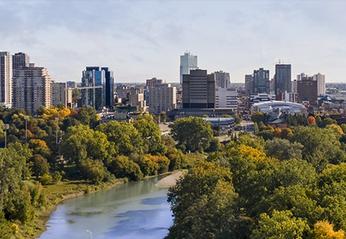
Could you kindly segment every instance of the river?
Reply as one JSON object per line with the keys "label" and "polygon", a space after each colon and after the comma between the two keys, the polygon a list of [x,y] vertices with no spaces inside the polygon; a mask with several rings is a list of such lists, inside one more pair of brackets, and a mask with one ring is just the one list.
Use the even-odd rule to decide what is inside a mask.
{"label": "river", "polygon": [[167,189],[160,189],[155,186],[159,178],[153,178],[138,182],[132,182],[117,186],[109,190],[100,192],[73,199],[68,200],[58,206],[56,210],[51,215],[47,223],[47,229],[40,237],[40,239],[86,239],[90,238],[95,239],[160,239],[166,236],[173,220],[167,198]]}

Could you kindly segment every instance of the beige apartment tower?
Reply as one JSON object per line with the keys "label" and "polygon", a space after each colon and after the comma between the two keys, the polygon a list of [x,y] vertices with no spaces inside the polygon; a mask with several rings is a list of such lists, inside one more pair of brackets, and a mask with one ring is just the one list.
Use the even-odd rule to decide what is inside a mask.
{"label": "beige apartment tower", "polygon": [[12,103],[12,63],[11,59],[12,57],[10,53],[8,52],[0,52],[0,103],[6,106],[7,107],[11,107]]}
{"label": "beige apartment tower", "polygon": [[162,112],[168,112],[176,108],[176,87],[173,87],[169,84],[164,83],[160,83],[149,88],[149,110],[150,112],[155,114],[159,114]]}
{"label": "beige apartment tower", "polygon": [[52,80],[51,85],[51,95],[52,105],[55,106],[67,106],[67,84],[63,82],[53,82]]}
{"label": "beige apartment tower", "polygon": [[25,110],[28,113],[32,114],[36,113],[39,108],[44,107],[51,107],[51,79],[46,68],[42,67],[35,67],[34,64],[30,64],[29,67],[23,67],[14,71],[13,82],[13,104],[14,108],[21,109]]}

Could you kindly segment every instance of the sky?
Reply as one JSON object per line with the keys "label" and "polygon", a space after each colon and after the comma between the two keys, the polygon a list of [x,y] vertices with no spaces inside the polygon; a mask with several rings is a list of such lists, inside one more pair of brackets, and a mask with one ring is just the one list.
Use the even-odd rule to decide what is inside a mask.
{"label": "sky", "polygon": [[39,66],[47,67],[54,81],[80,81],[82,70],[87,66],[109,66],[114,72],[116,82],[142,82],[153,77],[161,78],[167,82],[179,82],[179,56],[188,51],[198,56],[198,67],[212,72],[220,69],[231,73],[231,82],[244,82],[244,75],[250,73],[255,69],[262,67],[270,70],[271,78],[274,73],[274,65],[279,62],[292,64],[292,78],[302,72],[313,74],[320,72],[326,75],[326,82],[346,82],[346,0],[304,0],[299,1],[257,0],[222,1],[218,0],[137,0],[118,1],[114,0],[0,0],[0,51],[25,52],[29,54],[32,62]]}

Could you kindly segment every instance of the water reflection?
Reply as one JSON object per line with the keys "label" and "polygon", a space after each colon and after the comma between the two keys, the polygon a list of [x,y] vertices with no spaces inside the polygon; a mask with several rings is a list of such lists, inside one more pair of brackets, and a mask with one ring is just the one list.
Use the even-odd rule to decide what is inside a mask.
{"label": "water reflection", "polygon": [[166,198],[167,190],[154,187],[158,179],[151,179],[145,181],[134,183],[125,184],[110,190],[67,201],[63,204],[58,206],[57,210],[52,214],[47,224],[47,230],[39,239],[60,239],[66,237],[73,239],[83,239],[92,237],[94,239],[131,239],[135,238],[152,239],[157,239],[162,238],[167,235],[168,229],[172,222],[171,213]]}

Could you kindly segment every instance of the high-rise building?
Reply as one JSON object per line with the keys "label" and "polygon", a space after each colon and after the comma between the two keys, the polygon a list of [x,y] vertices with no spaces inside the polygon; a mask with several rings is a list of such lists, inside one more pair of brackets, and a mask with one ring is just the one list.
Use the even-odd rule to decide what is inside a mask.
{"label": "high-rise building", "polygon": [[155,78],[147,79],[146,82],[146,88],[155,87],[155,86],[163,83],[162,79],[158,79],[154,77]]}
{"label": "high-rise building", "polygon": [[248,95],[253,95],[254,93],[254,88],[253,75],[249,74],[248,74],[246,75],[245,76],[245,90],[247,95],[250,96]]}
{"label": "high-rise building", "polygon": [[216,87],[215,100],[215,108],[226,109],[230,109],[233,111],[237,111],[238,105],[238,95],[237,90],[229,88]]}
{"label": "high-rise building", "polygon": [[114,104],[114,76],[112,71],[109,71],[108,67],[103,67],[100,69],[104,72],[105,76],[104,90],[105,102],[105,107],[109,108],[113,108]]}
{"label": "high-rise building", "polygon": [[193,55],[192,56],[189,52],[185,52],[183,56],[182,54],[180,57],[180,83],[182,84],[183,79],[183,75],[186,74],[190,74],[190,71],[198,68],[197,60],[197,56]]}
{"label": "high-rise building", "polygon": [[52,80],[51,85],[51,95],[52,105],[55,106],[59,106],[61,105],[66,107],[67,105],[67,84],[63,82],[53,82]]}
{"label": "high-rise building", "polygon": [[172,87],[170,84],[162,83],[162,80],[161,83],[156,83],[156,85],[151,86],[149,90],[149,110],[151,113],[158,114],[162,112],[167,112],[172,110],[176,108],[176,87]]}
{"label": "high-rise building", "polygon": [[258,69],[260,70],[254,70],[253,77],[254,90],[254,94],[258,94],[265,93],[270,94],[270,85],[269,74],[269,70],[265,70],[262,68]]}
{"label": "high-rise building", "polygon": [[297,88],[298,98],[300,102],[307,102],[311,105],[316,105],[317,103],[318,94],[317,91],[317,81],[312,78],[314,77],[310,77],[302,74],[299,76],[298,74]]}
{"label": "high-rise building", "polygon": [[29,113],[33,114],[37,112],[41,107],[51,107],[51,79],[46,68],[42,67],[37,67],[32,63],[27,67],[23,67],[14,71],[13,84],[13,106],[18,109],[22,109]]}
{"label": "high-rise building", "polygon": [[25,53],[19,52],[20,53],[15,53],[12,57],[12,64],[13,70],[19,69],[24,67],[28,67],[30,62],[30,60],[29,56]]}
{"label": "high-rise building", "polygon": [[182,99],[183,103],[183,108],[215,108],[215,79],[214,74],[207,74],[207,70],[195,69],[197,70],[191,70],[189,74],[183,74],[183,83],[182,87],[183,91],[182,93],[183,95]]}
{"label": "high-rise building", "polygon": [[274,82],[275,82],[274,86],[276,98],[278,100],[283,100],[285,95],[285,93],[291,92],[291,64],[276,64],[275,67],[275,71]]}
{"label": "high-rise building", "polygon": [[317,92],[318,96],[323,95],[325,95],[326,90],[325,83],[325,75],[324,75],[320,73],[313,75],[314,80],[318,81],[317,82]]}
{"label": "high-rise building", "polygon": [[97,110],[101,110],[104,107],[111,108],[114,104],[114,81],[113,72],[109,71],[107,67],[87,67],[82,73],[82,81],[80,89],[81,91],[81,106],[89,106],[93,107]]}
{"label": "high-rise building", "polygon": [[135,107],[137,111],[142,111],[140,112],[146,111],[146,102],[144,97],[144,93],[142,89],[132,88],[131,87],[129,94],[129,104],[131,107]]}
{"label": "high-rise building", "polygon": [[230,74],[226,72],[221,71],[218,71],[214,72],[214,74],[216,83],[216,87],[225,88],[230,88]]}
{"label": "high-rise building", "polygon": [[12,69],[11,56],[9,52],[0,52],[0,103],[8,107],[11,107],[12,101]]}
{"label": "high-rise building", "polygon": [[145,98],[147,105],[151,105],[150,98],[150,94],[151,88],[156,87],[154,86],[161,85],[163,83],[162,79],[158,79],[154,77],[155,78],[147,79],[146,82],[144,93]]}

